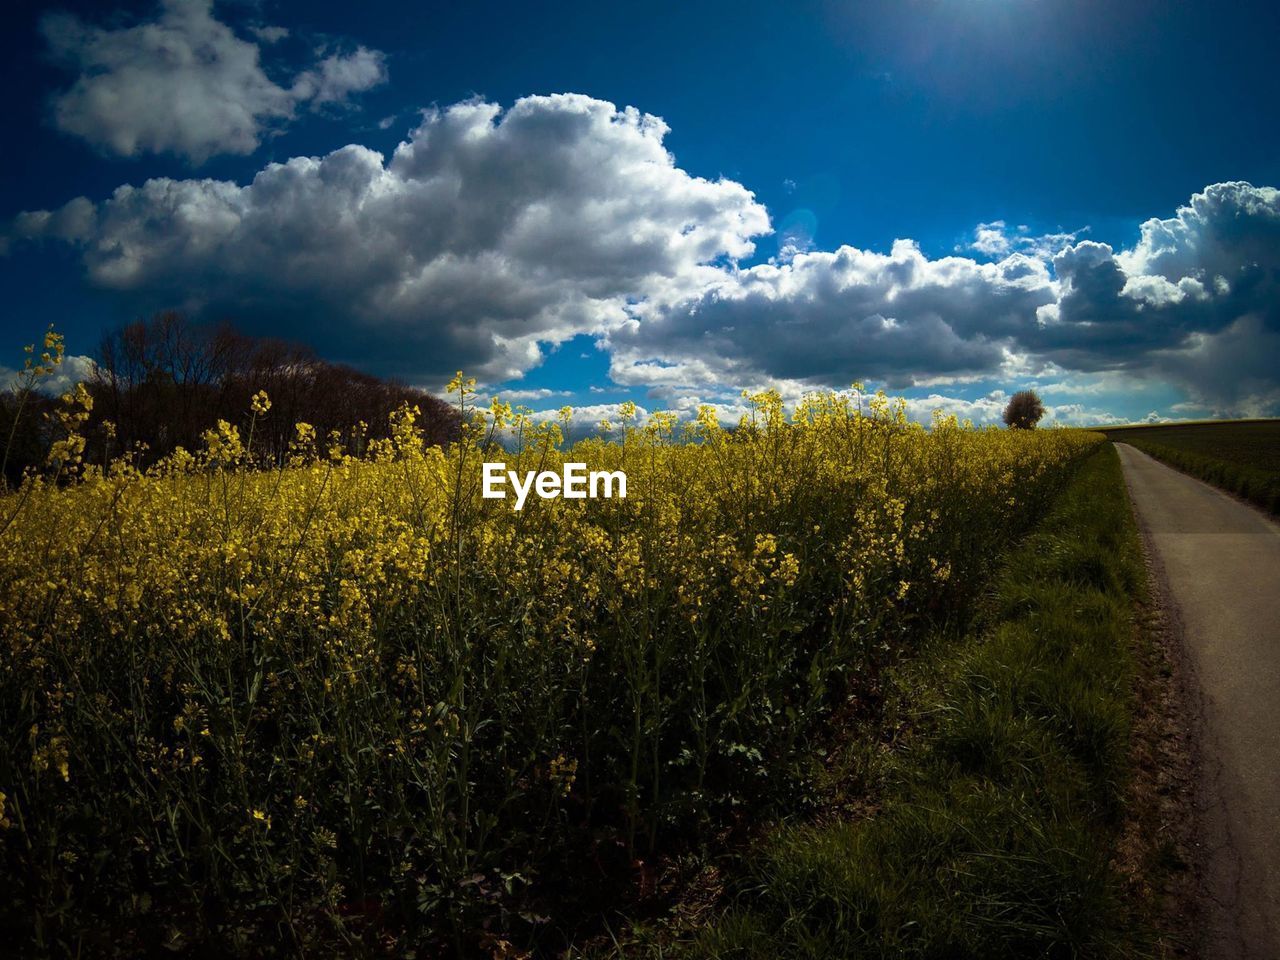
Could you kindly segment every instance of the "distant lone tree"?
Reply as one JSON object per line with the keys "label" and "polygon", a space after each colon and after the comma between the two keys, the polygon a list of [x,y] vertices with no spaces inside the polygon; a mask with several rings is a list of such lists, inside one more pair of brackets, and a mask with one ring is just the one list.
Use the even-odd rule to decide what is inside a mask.
{"label": "distant lone tree", "polygon": [[1033,429],[1044,415],[1045,409],[1041,400],[1033,390],[1021,390],[1012,395],[1003,413],[1003,421],[1009,428],[1022,429]]}

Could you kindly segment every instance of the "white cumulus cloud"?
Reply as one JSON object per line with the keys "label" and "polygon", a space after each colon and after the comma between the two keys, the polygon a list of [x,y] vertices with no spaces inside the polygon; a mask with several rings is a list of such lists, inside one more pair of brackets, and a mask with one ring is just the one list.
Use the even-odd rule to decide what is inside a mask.
{"label": "white cumulus cloud", "polygon": [[1036,309],[1056,299],[1054,283],[1044,262],[1016,253],[996,263],[980,263],[966,257],[927,258],[912,241],[898,240],[888,255],[846,246],[835,251],[800,254],[789,261],[726,271],[691,297],[652,304],[640,311],[641,319],[609,333],[613,377],[617,382],[685,384],[749,382],[763,377],[839,385],[854,379],[874,379],[896,386],[919,384],[941,377],[964,378],[997,372],[1007,361],[1006,343],[1036,324]]}
{"label": "white cumulus cloud", "polygon": [[[1041,235],[997,220],[979,224],[969,255],[929,257],[914,240],[897,240],[886,253],[844,244],[831,251],[793,247],[785,257],[744,267],[773,226],[766,208],[739,182],[701,178],[679,167],[663,142],[669,130],[661,118],[578,94],[525,97],[507,108],[477,98],[427,112],[390,157],[360,145],[264,166],[250,182],[161,178],[119,187],[107,199],[76,198],[58,209],[29,211],[12,219],[0,242],[45,239],[78,247],[91,284],[116,292],[138,311],[170,307],[237,320],[249,329],[305,339],[327,356],[433,386],[461,367],[489,384],[519,377],[542,361],[544,346],[588,334],[608,353],[613,384],[651,388],[656,399],[722,397],[734,386],[781,383],[790,391],[868,380],[895,390],[955,391],[955,385],[1083,375],[1176,384],[1200,407],[1225,412],[1275,412],[1280,402],[1280,190],[1243,183],[1211,184],[1168,218],[1148,220],[1129,250],[1079,237],[1081,231]],[[343,67],[320,65],[297,82],[315,104],[375,80],[382,62],[370,51],[357,51]],[[960,415],[989,423],[995,399],[953,404]],[[165,16],[208,17],[208,4],[170,0]],[[1103,413],[1063,404],[1056,419],[1074,423]]]}
{"label": "white cumulus cloud", "polygon": [[343,104],[354,93],[362,92],[384,83],[388,76],[385,54],[359,45],[351,54],[332,53],[320,60],[314,69],[303,72],[294,82],[290,93],[299,101],[308,101],[315,107],[327,104]]}
{"label": "white cumulus cloud", "polygon": [[[96,368],[96,363],[91,357],[83,355],[65,355],[60,365],[51,373],[35,381],[35,391],[43,395],[56,397],[65,393],[78,383],[90,379]],[[0,366],[0,391],[19,389],[22,385],[24,376],[23,372],[9,367]]]}
{"label": "white cumulus cloud", "polygon": [[492,382],[519,375],[541,361],[540,341],[560,342],[580,333],[602,333],[626,321],[637,297],[679,297],[721,274],[714,261],[747,257],[770,224],[766,211],[740,183],[694,177],[678,167],[663,142],[668,127],[653,116],[580,95],[525,97],[507,110],[477,99],[430,112],[390,158],[353,144],[322,157],[299,157],[263,168],[248,185],[209,179],[152,179],[139,186],[122,186],[101,203],[78,197],[59,210],[22,213],[10,226],[11,237],[62,239],[79,245],[90,281],[151,307],[174,306],[205,314],[234,317],[249,327],[302,337],[329,355],[428,383],[461,367]]}
{"label": "white cumulus cloud", "polygon": [[[118,28],[97,27],[68,12],[50,13],[41,20],[40,29],[55,60],[77,74],[73,84],[53,97],[53,120],[58,129],[81,138],[103,151],[122,156],[169,152],[199,163],[219,153],[247,154],[255,150],[268,131],[292,118],[298,105],[309,101],[313,106],[345,102],[348,97],[387,80],[384,54],[361,47],[351,54],[331,53],[285,87],[274,82],[262,68],[260,44],[243,38],[212,14],[212,0],[163,0],[156,19]],[[263,44],[274,44],[288,35],[283,28],[256,26],[250,32]]]}

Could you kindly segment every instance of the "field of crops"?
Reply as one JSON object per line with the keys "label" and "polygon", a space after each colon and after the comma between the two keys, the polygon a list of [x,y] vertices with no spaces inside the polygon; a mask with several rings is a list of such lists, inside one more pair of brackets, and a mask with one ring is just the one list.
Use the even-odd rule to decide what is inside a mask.
{"label": "field of crops", "polygon": [[1280,420],[1229,421],[1109,428],[1102,431],[1109,439],[1129,444],[1173,466],[1238,495],[1273,513],[1280,513]]}
{"label": "field of crops", "polygon": [[[477,414],[464,381],[456,383],[469,427],[448,451],[421,445],[407,410],[392,437],[352,456],[301,425],[286,469],[250,470],[253,429],[271,406],[260,396],[240,429],[225,423],[206,434],[204,450],[179,453],[141,474],[122,460],[104,469],[80,464],[73,395],[48,476],[0,498],[0,889],[0,925],[9,940],[57,955],[139,952],[214,943],[226,954],[333,947],[389,953],[432,942],[462,953],[571,939],[573,917],[599,911],[649,851],[679,841],[703,842],[742,811],[765,809],[795,791],[830,712],[938,625],[965,618],[999,554],[1042,513],[1099,435],[1075,431],[972,430],[942,419],[925,431],[881,396],[816,395],[787,417],[774,393],[749,398],[752,414],[728,430],[707,409],[688,427],[658,414],[641,427],[625,404],[607,436],[562,449],[558,423],[534,423],[498,403]],[[556,470],[567,459],[628,475],[626,499],[498,501],[480,498],[482,461]]]}
{"label": "field of crops", "polygon": [[1238,465],[1280,474],[1280,420],[1241,420],[1232,421],[1193,423],[1177,423],[1098,429],[1110,439],[1131,443],[1150,442]]}

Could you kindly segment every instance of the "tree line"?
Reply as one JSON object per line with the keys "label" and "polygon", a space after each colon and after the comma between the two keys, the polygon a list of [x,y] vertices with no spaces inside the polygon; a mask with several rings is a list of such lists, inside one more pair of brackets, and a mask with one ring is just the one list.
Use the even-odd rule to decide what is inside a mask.
{"label": "tree line", "polygon": [[[389,436],[391,414],[404,404],[419,407],[418,425],[427,444],[446,444],[457,437],[459,422],[455,409],[424,390],[321,359],[310,347],[293,341],[247,335],[229,324],[197,324],[171,310],[124,326],[101,340],[85,385],[93,404],[84,431],[88,446],[84,458],[91,463],[124,452],[144,466],[180,448],[197,450],[204,432],[221,420],[242,426],[249,417],[253,395],[265,390],[271,399],[270,410],[255,419],[252,453],[262,461],[283,463],[297,422],[309,423],[321,439],[336,433],[343,447],[358,453],[369,440]],[[0,443],[8,441],[4,480],[12,487],[27,468],[41,466],[54,437],[53,413],[59,398],[11,387],[0,394]]]}

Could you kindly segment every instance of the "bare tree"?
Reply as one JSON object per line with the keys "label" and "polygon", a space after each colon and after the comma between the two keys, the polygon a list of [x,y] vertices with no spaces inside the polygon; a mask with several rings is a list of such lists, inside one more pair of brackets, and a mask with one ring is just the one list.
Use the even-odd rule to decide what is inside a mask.
{"label": "bare tree", "polygon": [[269,461],[283,462],[295,422],[308,422],[322,438],[336,430],[346,448],[355,449],[368,439],[389,435],[391,414],[403,403],[419,406],[425,442],[445,444],[457,437],[457,415],[449,405],[422,390],[322,360],[308,346],[278,339],[246,336],[227,324],[212,326],[195,324],[172,310],[128,325],[102,341],[91,388],[95,398],[95,419],[111,420],[116,426],[119,446],[130,450],[139,442],[147,444],[149,459],[169,453],[177,446],[196,449],[202,433],[219,419],[240,424],[248,414],[253,394],[264,389],[273,401],[269,413],[259,418],[254,431],[254,451]]}

